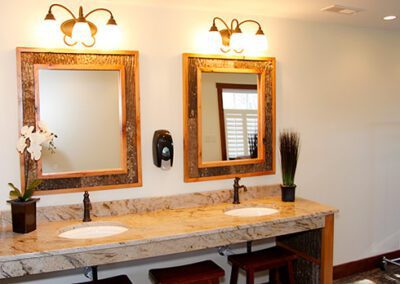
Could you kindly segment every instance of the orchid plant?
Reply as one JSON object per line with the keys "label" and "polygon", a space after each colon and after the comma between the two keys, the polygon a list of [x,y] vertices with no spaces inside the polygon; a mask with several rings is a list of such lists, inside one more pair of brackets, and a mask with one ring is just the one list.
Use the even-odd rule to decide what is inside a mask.
{"label": "orchid plant", "polygon": [[39,121],[37,124],[36,131],[34,126],[29,126],[27,125],[23,126],[20,132],[21,135],[17,143],[17,150],[21,156],[25,154],[24,161],[24,180],[25,182],[24,191],[20,190],[12,183],[7,183],[12,189],[9,194],[11,199],[16,200],[23,202],[30,200],[33,193],[42,182],[41,180],[36,179],[30,182],[28,182],[29,171],[32,164],[32,162],[36,162],[41,159],[43,145],[47,144],[50,151],[54,152],[55,149],[54,140],[58,136],[51,132],[50,132],[47,126],[44,122]]}

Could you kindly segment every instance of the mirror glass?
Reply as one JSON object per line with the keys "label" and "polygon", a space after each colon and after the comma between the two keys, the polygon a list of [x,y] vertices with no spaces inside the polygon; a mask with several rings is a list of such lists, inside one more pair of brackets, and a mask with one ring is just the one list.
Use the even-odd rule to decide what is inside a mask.
{"label": "mirror glass", "polygon": [[258,113],[259,99],[257,86],[259,74],[252,73],[201,72],[201,135],[202,149],[201,156],[202,162],[222,161],[248,159],[253,159],[258,157],[258,135],[259,131],[258,120]]}
{"label": "mirror glass", "polygon": [[45,122],[51,131],[58,136],[55,140],[56,151],[52,153],[47,149],[43,148],[42,165],[42,175],[78,172],[86,172],[103,170],[118,169],[123,168],[121,125],[121,95],[120,70],[70,70],[52,69],[38,69],[39,112],[40,120]]}

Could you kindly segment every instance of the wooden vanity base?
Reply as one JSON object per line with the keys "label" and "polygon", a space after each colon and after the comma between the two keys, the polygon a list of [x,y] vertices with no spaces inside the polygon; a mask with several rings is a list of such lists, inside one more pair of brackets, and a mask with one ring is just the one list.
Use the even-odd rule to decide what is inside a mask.
{"label": "wooden vanity base", "polygon": [[296,264],[296,282],[300,283],[319,284],[329,284],[333,282],[333,232],[334,228],[333,221],[334,214],[325,216],[325,225],[323,228],[287,235],[277,237],[277,244],[295,252],[299,257],[299,258]]}

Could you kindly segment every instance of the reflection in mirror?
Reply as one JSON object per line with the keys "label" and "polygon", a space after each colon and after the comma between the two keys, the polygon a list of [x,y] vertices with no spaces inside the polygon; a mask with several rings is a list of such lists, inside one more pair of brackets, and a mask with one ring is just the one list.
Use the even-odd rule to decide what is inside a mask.
{"label": "reflection in mirror", "polygon": [[254,73],[236,73],[202,72],[201,79],[202,137],[202,162],[248,159],[258,158],[258,110],[259,100],[257,83],[259,75]]}
{"label": "reflection in mirror", "polygon": [[38,70],[38,76],[40,120],[45,121],[52,130],[58,135],[57,142],[57,149],[54,154],[44,148],[42,162],[42,175],[108,170],[112,170],[124,168],[122,153],[121,120],[121,95],[120,70],[80,70],[50,69],[45,67]]}

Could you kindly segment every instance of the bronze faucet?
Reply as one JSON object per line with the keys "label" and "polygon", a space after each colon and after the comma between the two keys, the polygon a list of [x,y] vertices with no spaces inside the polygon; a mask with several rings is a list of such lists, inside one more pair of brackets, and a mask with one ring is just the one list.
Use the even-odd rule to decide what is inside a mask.
{"label": "bronze faucet", "polygon": [[242,185],[239,185],[240,178],[239,177],[235,177],[233,187],[233,204],[240,204],[239,197],[239,191],[240,189],[244,189],[244,191],[248,191],[247,190],[246,186]]}
{"label": "bronze faucet", "polygon": [[84,196],[83,203],[84,209],[84,213],[83,222],[90,222],[91,220],[90,215],[90,211],[92,208],[92,206],[90,200],[88,191],[85,191]]}

